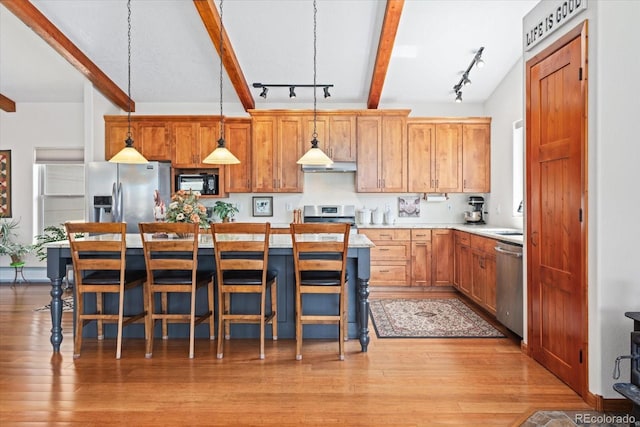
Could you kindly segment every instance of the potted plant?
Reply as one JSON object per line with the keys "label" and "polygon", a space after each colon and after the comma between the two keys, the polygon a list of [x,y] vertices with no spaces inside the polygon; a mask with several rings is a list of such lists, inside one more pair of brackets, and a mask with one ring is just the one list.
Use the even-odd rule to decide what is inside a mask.
{"label": "potted plant", "polygon": [[233,204],[229,202],[217,201],[216,202],[213,208],[213,212],[220,218],[222,222],[229,222],[239,211],[237,207]]}
{"label": "potted plant", "polygon": [[35,255],[40,261],[44,261],[47,257],[46,246],[47,243],[59,241],[66,240],[67,238],[66,232],[62,224],[59,226],[48,226],[44,228],[44,233],[36,236],[36,244],[33,245],[33,250],[35,251]]}
{"label": "potted plant", "polygon": [[32,246],[23,244],[16,241],[17,235],[15,231],[19,225],[19,219],[3,219],[0,223],[0,255],[6,255],[10,256],[12,265],[24,262],[24,255],[32,251]]}

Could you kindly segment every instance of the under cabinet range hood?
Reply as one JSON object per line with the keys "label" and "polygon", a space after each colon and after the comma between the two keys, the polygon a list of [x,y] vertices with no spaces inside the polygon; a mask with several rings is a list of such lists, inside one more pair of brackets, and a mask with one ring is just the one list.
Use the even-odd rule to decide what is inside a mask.
{"label": "under cabinet range hood", "polygon": [[356,172],[356,162],[335,162],[329,166],[309,165],[302,165],[302,171],[306,173],[333,173]]}

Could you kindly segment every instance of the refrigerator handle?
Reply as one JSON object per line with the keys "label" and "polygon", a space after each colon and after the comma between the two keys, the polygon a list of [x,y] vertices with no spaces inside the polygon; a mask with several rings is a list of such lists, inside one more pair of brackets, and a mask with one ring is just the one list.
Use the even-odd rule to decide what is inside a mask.
{"label": "refrigerator handle", "polygon": [[122,222],[124,217],[123,195],[122,183],[118,183],[118,222]]}
{"label": "refrigerator handle", "polygon": [[118,222],[119,210],[118,199],[118,195],[116,187],[116,182],[114,182],[112,188],[112,219],[114,222]]}

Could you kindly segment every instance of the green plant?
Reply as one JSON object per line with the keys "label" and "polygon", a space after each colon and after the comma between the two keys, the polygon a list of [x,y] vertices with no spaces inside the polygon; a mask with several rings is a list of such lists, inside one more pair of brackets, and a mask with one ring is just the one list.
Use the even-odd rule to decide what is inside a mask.
{"label": "green plant", "polygon": [[239,212],[238,208],[233,204],[229,202],[217,201],[216,202],[213,208],[213,212],[224,222],[228,221]]}
{"label": "green plant", "polygon": [[33,246],[20,243],[16,241],[17,235],[16,230],[19,226],[20,219],[7,219],[3,218],[0,222],[0,255],[7,255],[11,257],[12,263],[21,262],[24,256],[25,255],[33,250]]}
{"label": "green plant", "polygon": [[48,226],[44,228],[44,233],[39,235],[35,236],[36,242],[33,246],[34,251],[36,256],[40,261],[44,261],[47,257],[46,244],[52,242],[66,240],[67,238],[66,232],[62,224],[59,226]]}

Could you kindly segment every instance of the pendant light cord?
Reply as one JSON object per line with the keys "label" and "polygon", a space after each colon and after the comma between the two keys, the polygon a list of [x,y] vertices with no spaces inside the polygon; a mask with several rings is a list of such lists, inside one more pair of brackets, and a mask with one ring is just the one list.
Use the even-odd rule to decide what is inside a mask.
{"label": "pendant light cord", "polygon": [[220,77],[219,81],[220,91],[220,138],[219,145],[224,145],[224,127],[223,104],[223,58],[224,54],[223,31],[223,4],[224,0],[220,0],[220,59]]}
{"label": "pendant light cord", "polygon": [[128,123],[127,140],[126,142],[128,147],[132,144],[131,121],[131,0],[128,0],[127,4],[128,16],[128,98],[127,102],[128,106]]}
{"label": "pendant light cord", "polygon": [[314,47],[313,52],[313,92],[314,124],[314,128],[312,136],[313,140],[317,140],[317,107],[316,108],[317,100],[316,90],[317,74],[316,65],[317,59],[317,11],[316,0],[313,0],[313,43]]}

